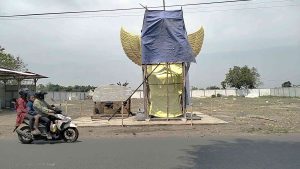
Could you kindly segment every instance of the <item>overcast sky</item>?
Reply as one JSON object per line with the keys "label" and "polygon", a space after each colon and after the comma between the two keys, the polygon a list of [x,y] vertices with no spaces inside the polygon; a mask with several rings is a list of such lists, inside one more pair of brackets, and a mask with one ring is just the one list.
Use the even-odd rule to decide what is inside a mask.
{"label": "overcast sky", "polygon": [[[10,53],[21,57],[28,65],[29,70],[51,77],[49,79],[41,80],[40,83],[57,83],[63,85],[96,85],[128,81],[135,88],[142,80],[141,68],[129,60],[124,53],[121,46],[119,33],[122,25],[127,31],[139,34],[142,26],[144,10],[124,11],[88,14],[21,18],[13,19],[0,19],[0,44]],[[256,67],[261,75],[262,87],[274,87],[279,86],[285,81],[289,80],[294,84],[300,84],[300,0],[254,0],[250,2],[241,2],[241,3],[183,7],[185,22],[188,33],[194,32],[202,25],[205,30],[204,43],[196,64],[192,64],[190,77],[192,86],[203,87],[214,85],[219,86],[229,68],[235,66],[243,66]],[[53,0],[49,1],[33,0],[0,0],[0,15],[86,10],[140,7],[139,3],[149,6],[162,5],[162,0],[115,0],[111,1],[97,0]],[[209,0],[191,0],[187,1],[173,0],[166,0],[166,5],[203,2],[209,2]]]}

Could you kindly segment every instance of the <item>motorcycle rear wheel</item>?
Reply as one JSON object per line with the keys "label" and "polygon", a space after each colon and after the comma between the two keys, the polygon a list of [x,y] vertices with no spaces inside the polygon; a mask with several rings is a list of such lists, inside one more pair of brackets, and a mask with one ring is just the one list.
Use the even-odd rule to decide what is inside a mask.
{"label": "motorcycle rear wheel", "polygon": [[66,142],[73,143],[71,142],[76,142],[79,136],[79,133],[77,128],[73,127],[70,127],[66,128],[64,131],[63,129],[62,136],[63,140]]}
{"label": "motorcycle rear wheel", "polygon": [[21,142],[21,143],[25,144],[29,144],[33,142],[33,139],[31,135],[31,130],[29,126],[24,126],[19,129],[19,130],[23,131],[22,132],[27,134],[30,135],[30,138],[23,136],[20,134],[18,134],[18,138]]}

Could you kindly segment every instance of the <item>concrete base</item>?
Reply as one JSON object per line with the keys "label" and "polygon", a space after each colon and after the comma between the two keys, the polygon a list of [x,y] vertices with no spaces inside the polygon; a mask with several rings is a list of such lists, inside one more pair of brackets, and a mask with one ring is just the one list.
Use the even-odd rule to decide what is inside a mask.
{"label": "concrete base", "polygon": [[[217,118],[209,116],[205,114],[198,112],[193,112],[193,114],[198,115],[196,116],[201,117],[201,120],[177,120],[161,121],[153,121],[149,120],[143,121],[137,121],[134,117],[124,118],[123,120],[123,124],[126,126],[134,126],[153,125],[185,125],[196,124],[194,125],[201,124],[225,124],[229,122],[227,122]],[[74,123],[79,126],[91,127],[92,126],[120,126],[122,125],[122,119],[114,119],[114,118],[109,121],[100,119],[98,120],[92,120],[91,117],[81,117],[74,120]]]}

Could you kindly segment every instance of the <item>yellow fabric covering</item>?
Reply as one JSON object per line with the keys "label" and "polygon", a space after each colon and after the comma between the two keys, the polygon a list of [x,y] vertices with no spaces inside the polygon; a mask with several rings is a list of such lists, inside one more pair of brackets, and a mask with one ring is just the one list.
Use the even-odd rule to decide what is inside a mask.
{"label": "yellow fabric covering", "polygon": [[155,69],[157,65],[147,65],[147,74],[155,70],[151,75],[148,79],[149,95],[148,93],[149,102],[148,106],[149,114],[158,117],[166,118],[167,117],[171,118],[176,117],[182,115],[182,103],[181,99],[183,84],[183,73],[182,64],[170,64],[168,65],[160,65]]}

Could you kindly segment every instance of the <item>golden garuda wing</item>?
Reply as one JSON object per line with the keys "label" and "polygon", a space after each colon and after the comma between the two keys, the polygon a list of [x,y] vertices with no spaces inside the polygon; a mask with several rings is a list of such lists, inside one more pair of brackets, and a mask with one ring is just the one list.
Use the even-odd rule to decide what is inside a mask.
{"label": "golden garuda wing", "polygon": [[139,35],[135,35],[125,31],[122,27],[121,29],[120,34],[121,39],[121,43],[124,51],[128,58],[135,63],[135,64],[140,65],[142,64],[141,53],[141,38]]}
{"label": "golden garuda wing", "polygon": [[202,46],[204,38],[204,30],[202,26],[199,30],[193,33],[188,35],[188,40],[191,46],[195,57],[200,53]]}
{"label": "golden garuda wing", "polygon": [[[121,43],[124,51],[128,58],[138,65],[140,65],[142,64],[141,53],[141,38],[139,35],[135,35],[128,32],[121,28],[120,35],[121,39]],[[195,57],[200,53],[203,42],[204,36],[204,30],[202,26],[199,30],[193,33],[188,35],[188,40],[191,46]]]}

